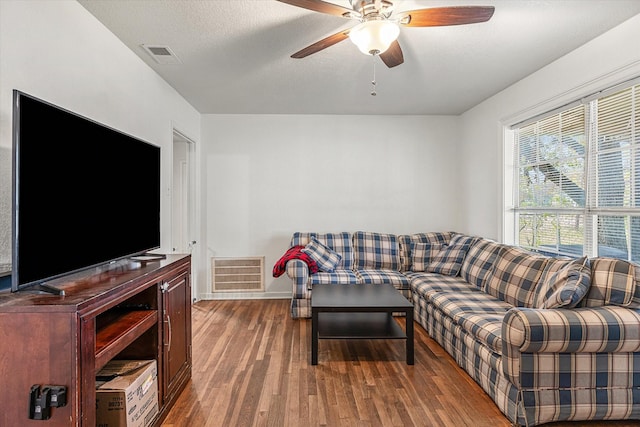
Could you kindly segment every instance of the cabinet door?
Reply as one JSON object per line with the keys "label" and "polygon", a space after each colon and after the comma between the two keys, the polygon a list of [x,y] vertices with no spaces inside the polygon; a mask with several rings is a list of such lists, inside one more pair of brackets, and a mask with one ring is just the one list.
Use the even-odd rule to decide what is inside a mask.
{"label": "cabinet door", "polygon": [[162,285],[163,303],[163,327],[164,331],[163,368],[164,380],[162,385],[163,389],[163,404],[175,399],[175,394],[181,390],[183,384],[190,378],[191,364],[191,294],[190,277],[188,272],[182,272]]}
{"label": "cabinet door", "polygon": [[[2,407],[0,411],[0,426],[59,427],[80,426],[81,407],[84,403],[80,392],[82,385],[79,380],[77,359],[84,357],[78,341],[78,322],[75,313],[39,312],[0,312],[0,389],[2,393]],[[62,385],[67,386],[67,406],[51,408],[51,418],[45,421],[29,419],[29,391],[32,385],[44,385],[47,384]],[[95,373],[91,372],[94,380],[91,386],[95,387]]]}

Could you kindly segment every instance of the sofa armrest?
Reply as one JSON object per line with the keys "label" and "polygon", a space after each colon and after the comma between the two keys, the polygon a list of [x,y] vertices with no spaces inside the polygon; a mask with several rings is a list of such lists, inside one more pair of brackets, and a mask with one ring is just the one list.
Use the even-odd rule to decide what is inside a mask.
{"label": "sofa armrest", "polygon": [[[513,384],[523,387],[543,386],[546,382],[553,383],[558,378],[576,368],[568,362],[572,354],[583,354],[586,359],[602,353],[615,353],[626,354],[640,351],[640,311],[616,306],[605,306],[593,308],[567,309],[547,309],[513,308],[506,313],[502,326],[502,343],[503,371]],[[582,363],[579,373],[586,373],[585,368],[588,364]],[[601,368],[594,366],[594,370]]]}
{"label": "sofa armrest", "polygon": [[292,295],[293,299],[310,299],[310,291],[308,287],[309,277],[309,270],[308,266],[304,261],[297,259],[292,259],[287,262],[286,267],[286,273],[293,282]]}
{"label": "sofa armrest", "polygon": [[576,309],[539,309],[517,308],[509,310],[504,319],[502,332],[503,338],[503,345],[516,347],[522,352],[551,352],[556,353],[579,352],[634,352],[640,350],[640,312],[623,307],[611,306]]}

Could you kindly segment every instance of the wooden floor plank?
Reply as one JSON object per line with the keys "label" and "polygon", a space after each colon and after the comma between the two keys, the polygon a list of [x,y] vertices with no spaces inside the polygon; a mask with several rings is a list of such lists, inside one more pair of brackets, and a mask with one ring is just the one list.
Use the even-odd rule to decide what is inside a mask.
{"label": "wooden floor plank", "polygon": [[[417,323],[415,327],[415,366],[406,365],[404,340],[375,341],[365,340],[321,340],[319,344],[319,365],[310,366],[310,320],[294,320],[289,317],[289,300],[226,300],[222,301],[201,301],[193,304],[193,377],[164,421],[163,427],[263,427],[363,426],[508,427],[509,423],[489,397]],[[638,421],[550,423],[548,427],[638,427]]]}

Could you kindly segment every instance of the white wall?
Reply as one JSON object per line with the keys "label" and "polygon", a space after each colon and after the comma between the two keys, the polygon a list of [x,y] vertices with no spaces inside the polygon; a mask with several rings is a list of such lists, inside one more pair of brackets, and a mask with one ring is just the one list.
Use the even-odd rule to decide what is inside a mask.
{"label": "white wall", "polygon": [[498,239],[502,238],[502,227],[503,131],[504,125],[509,125],[560,106],[615,84],[640,75],[640,14],[627,21],[492,97],[463,114],[461,124],[461,136],[460,159],[465,173],[461,175],[461,211],[465,214],[461,220],[461,231]]}
{"label": "white wall", "polygon": [[285,276],[275,279],[271,276],[271,268],[288,247],[292,233],[296,231],[371,231],[401,233],[456,229],[460,203],[457,181],[460,171],[457,160],[458,119],[454,117],[390,116],[204,115],[202,119],[203,163],[206,197],[207,256],[265,256],[267,296],[291,295],[291,281]]}
{"label": "white wall", "polygon": [[[163,248],[170,249],[170,193],[172,162],[172,130],[174,126],[197,142],[200,136],[200,114],[139,58],[76,1],[25,1],[1,0],[0,5],[0,257],[0,264],[11,262],[11,144],[12,89],[20,90],[162,147],[162,206],[161,215]],[[56,248],[42,248],[43,254]],[[51,143],[64,143],[53,138]]]}

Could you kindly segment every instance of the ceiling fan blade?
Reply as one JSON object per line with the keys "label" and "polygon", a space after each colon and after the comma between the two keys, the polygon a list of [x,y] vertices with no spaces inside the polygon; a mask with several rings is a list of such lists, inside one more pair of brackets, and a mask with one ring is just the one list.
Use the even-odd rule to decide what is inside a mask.
{"label": "ceiling fan blade", "polygon": [[290,56],[293,58],[303,58],[324,49],[329,47],[348,38],[350,30],[348,29],[334,34],[327,37],[306,47]]}
{"label": "ceiling fan blade", "polygon": [[387,50],[380,55],[380,57],[385,64],[390,68],[394,67],[403,63],[404,62],[403,53],[399,44],[396,39],[390,46]]}
{"label": "ceiling fan blade", "polygon": [[459,25],[486,22],[493,16],[495,8],[492,6],[455,6],[453,7],[443,7],[423,9],[401,12],[398,16],[400,19],[400,24],[409,27],[425,27],[440,26]]}
{"label": "ceiling fan blade", "polygon": [[350,16],[354,11],[350,9],[331,3],[318,0],[278,0],[278,1],[295,6],[322,13],[339,16]]}

